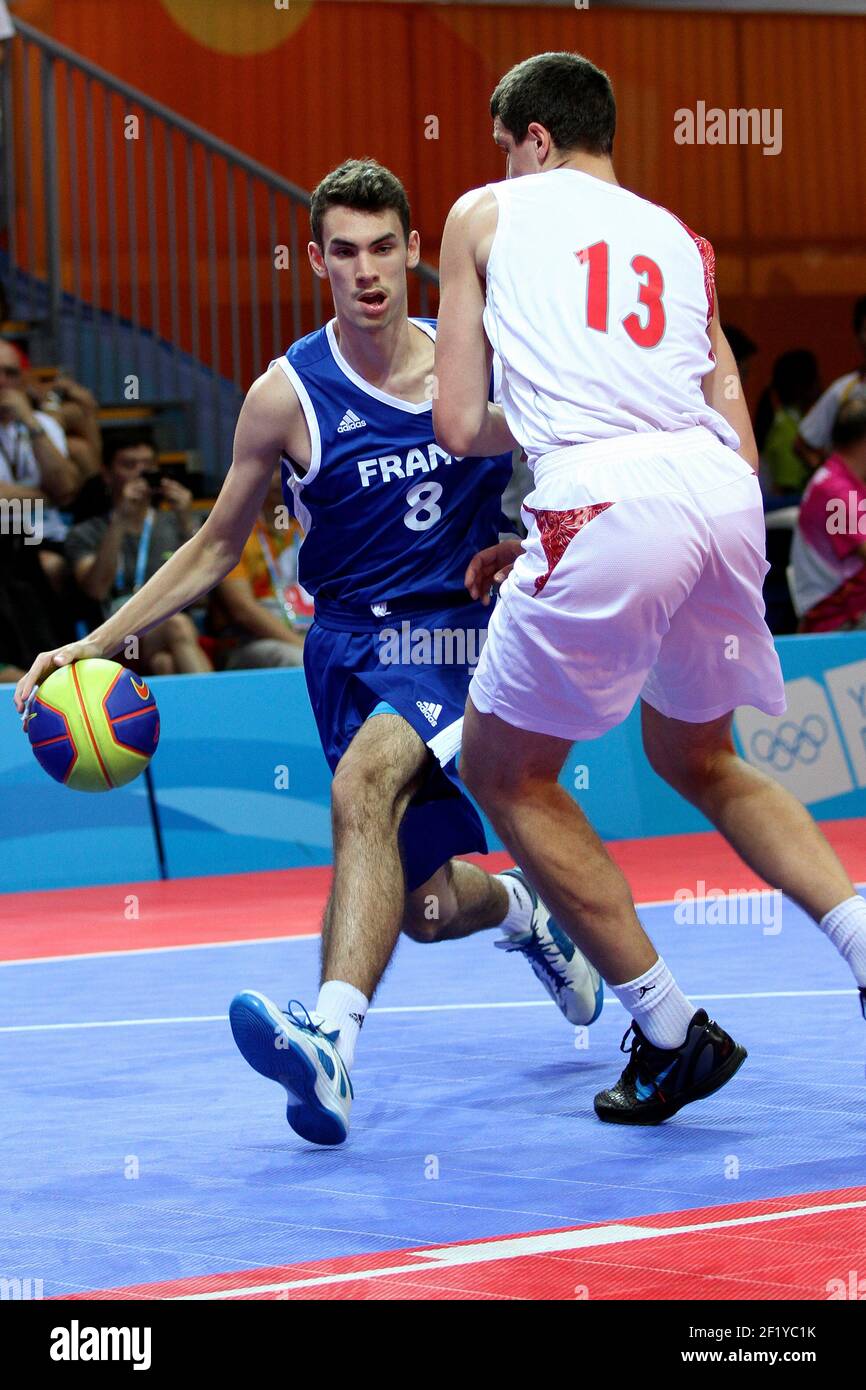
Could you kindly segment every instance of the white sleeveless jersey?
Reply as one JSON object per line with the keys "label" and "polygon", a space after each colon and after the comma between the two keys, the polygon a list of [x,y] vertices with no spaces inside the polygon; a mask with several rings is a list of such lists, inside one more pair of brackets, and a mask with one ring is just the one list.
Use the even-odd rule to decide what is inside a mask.
{"label": "white sleeveless jersey", "polygon": [[673,431],[704,425],[731,448],[739,448],[738,434],[704,400],[700,381],[715,366],[707,328],[714,309],[714,254],[709,241],[697,236],[668,211],[623,188],[572,169],[564,168],[489,185],[498,201],[498,223],[488,263],[484,326],[501,364],[500,398],[510,430],[526,451],[530,466],[551,450],[636,432]]}

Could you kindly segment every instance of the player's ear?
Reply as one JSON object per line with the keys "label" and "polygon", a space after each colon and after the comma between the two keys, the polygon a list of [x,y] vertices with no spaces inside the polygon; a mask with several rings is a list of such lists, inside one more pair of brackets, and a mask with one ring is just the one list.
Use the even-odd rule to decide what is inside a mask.
{"label": "player's ear", "polygon": [[537,162],[540,167],[544,165],[551,151],[553,144],[549,131],[541,124],[537,122],[531,122],[528,127],[527,138],[532,141]]}
{"label": "player's ear", "polygon": [[321,279],[329,278],[324,259],[323,253],[317,242],[311,240],[308,244],[307,248],[309,260],[314,273]]}
{"label": "player's ear", "polygon": [[407,269],[412,269],[417,265],[420,259],[420,236],[418,230],[412,230],[409,235],[407,246],[407,252],[406,263]]}

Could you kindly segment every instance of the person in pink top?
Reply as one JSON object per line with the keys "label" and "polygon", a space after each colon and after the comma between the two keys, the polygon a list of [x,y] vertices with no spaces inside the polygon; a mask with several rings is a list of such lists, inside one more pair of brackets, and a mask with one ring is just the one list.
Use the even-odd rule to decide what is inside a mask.
{"label": "person in pink top", "polygon": [[866,627],[866,400],[854,397],[840,407],[832,432],[833,452],[815,474],[804,495],[792,547],[795,597],[801,617],[800,632],[822,632]]}

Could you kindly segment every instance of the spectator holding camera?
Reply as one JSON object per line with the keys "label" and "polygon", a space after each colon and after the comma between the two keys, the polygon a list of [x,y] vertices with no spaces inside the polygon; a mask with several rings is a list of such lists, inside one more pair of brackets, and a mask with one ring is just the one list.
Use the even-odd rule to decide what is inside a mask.
{"label": "spectator holding camera", "polygon": [[[153,444],[143,433],[115,435],[105,452],[103,474],[110,497],[110,511],[72,526],[66,541],[66,554],[78,587],[88,597],[100,604],[106,618],[125,602],[197,530],[198,520],[191,508],[192,492],[174,479],[160,478]],[[200,673],[214,669],[199,643],[195,626],[186,613],[179,613],[141,637],[137,664],[142,674]]]}
{"label": "spectator holding camera", "polygon": [[50,586],[54,562],[63,566],[58,556],[48,550],[53,525],[59,528],[55,535],[63,535],[63,524],[55,508],[69,505],[78,485],[77,473],[52,436],[53,421],[35,411],[24,389],[24,368],[21,353],[12,343],[0,339],[0,593],[0,682],[14,679],[16,670],[28,668],[28,660],[48,642],[67,641],[72,635],[61,600]]}
{"label": "spectator holding camera", "polygon": [[72,501],[80,485],[78,472],[59,446],[64,433],[40,412],[35,410],[26,389],[20,351],[10,342],[0,339],[0,495],[7,499],[40,496],[42,500],[63,508]]}
{"label": "spectator holding camera", "polygon": [[101,440],[98,403],[92,392],[62,371],[51,377],[44,377],[38,370],[31,370],[26,380],[26,388],[36,410],[49,417],[65,435],[65,451],[75,465],[82,483],[98,472],[101,458]]}

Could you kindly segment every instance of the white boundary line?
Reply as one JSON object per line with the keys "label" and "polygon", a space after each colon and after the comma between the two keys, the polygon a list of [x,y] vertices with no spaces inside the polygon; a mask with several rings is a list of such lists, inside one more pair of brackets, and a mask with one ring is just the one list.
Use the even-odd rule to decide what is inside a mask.
{"label": "white boundary line", "polygon": [[[37,965],[41,964],[156,954],[178,951],[213,949],[320,939],[320,932],[314,932],[294,935],[235,939],[223,941],[195,943],[183,943],[172,945],[74,953],[7,960],[0,960],[0,969],[23,965]],[[0,909],[2,909],[2,896],[0,896]]]}
{"label": "white boundary line", "polygon": [[[212,1015],[163,1017],[0,1026],[0,1034],[7,1034],[126,1027],[228,1022],[228,1013]],[[372,1007],[367,1013],[387,1015],[534,1008],[554,1008],[554,1003],[549,998],[526,1001],[481,1002]],[[771,991],[741,993],[709,994],[693,991],[700,999],[709,1002],[787,998],[801,998],[856,996],[856,987],[846,989]],[[604,1006],[622,1007],[617,997],[605,995]]]}
{"label": "white boundary line", "polygon": [[[234,947],[315,940],[321,936],[319,932],[294,935],[236,939],[212,942],[183,943],[172,945],[74,953],[7,960],[0,959],[0,968],[49,963],[133,956],[191,950],[220,949]],[[726,897],[732,894],[740,896],[774,894],[780,890],[766,889],[738,889],[724,890]],[[637,910],[677,905],[676,897],[662,900],[653,900],[634,904]],[[866,888],[866,884],[854,884],[858,891]],[[706,898],[695,898],[696,902],[713,901]],[[3,895],[0,893],[0,913],[2,913]]]}
{"label": "white boundary line", "polygon": [[673,1226],[631,1226],[615,1223],[579,1229],[510,1237],[483,1242],[433,1248],[415,1252],[415,1263],[349,1271],[267,1284],[242,1286],[232,1289],[175,1295],[170,1301],[194,1301],[215,1300],[370,1280],[423,1272],[429,1274],[443,1269],[566,1251],[721,1230],[795,1219],[834,1212],[866,1208],[866,1199],[832,1204],[822,1204],[782,1211]]}

